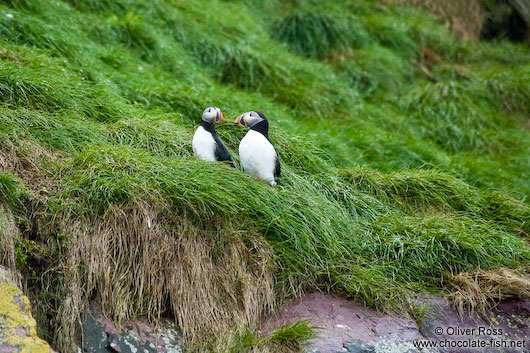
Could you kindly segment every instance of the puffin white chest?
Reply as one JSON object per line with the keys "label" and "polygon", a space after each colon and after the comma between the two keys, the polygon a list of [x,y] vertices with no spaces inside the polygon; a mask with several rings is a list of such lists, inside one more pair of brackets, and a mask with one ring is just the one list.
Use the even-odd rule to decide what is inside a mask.
{"label": "puffin white chest", "polygon": [[207,131],[201,126],[199,126],[196,131],[193,138],[192,142],[192,146],[194,154],[200,159],[207,161],[216,161],[215,151],[216,147],[216,143],[211,133]]}
{"label": "puffin white chest", "polygon": [[274,179],[274,173],[276,165],[277,155],[275,149],[265,136],[260,133],[253,130],[250,130],[242,139],[239,146],[239,154],[242,167],[245,172],[259,179],[275,184]]}

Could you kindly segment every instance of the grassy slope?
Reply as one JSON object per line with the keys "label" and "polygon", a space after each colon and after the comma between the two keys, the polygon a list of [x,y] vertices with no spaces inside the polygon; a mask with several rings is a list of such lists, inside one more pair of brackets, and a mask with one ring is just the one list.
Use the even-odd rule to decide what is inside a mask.
{"label": "grassy slope", "polygon": [[[530,49],[505,42],[477,43],[459,42],[437,22],[415,9],[349,1],[325,4],[290,1],[225,1],[65,0],[47,4],[37,0],[12,1],[0,6],[0,34],[4,41],[0,54],[0,148],[6,161],[18,158],[26,163],[4,163],[0,178],[0,194],[17,214],[23,214],[20,195],[37,200],[45,214],[76,218],[105,216],[112,207],[132,207],[144,203],[157,204],[173,213],[190,212],[200,222],[244,220],[262,233],[274,249],[276,286],[283,297],[318,288],[346,295],[383,310],[415,312],[407,302],[414,292],[444,292],[444,284],[453,273],[502,267],[515,268],[530,261],[530,249],[525,241],[530,231],[530,134],[527,127],[530,110]],[[272,189],[236,170],[192,159],[190,140],[204,106],[219,105],[227,118],[251,109],[263,111],[271,120],[271,138],[282,160],[282,186]],[[245,131],[226,123],[217,131],[237,161],[237,145]],[[46,184],[46,193],[34,191]]]}

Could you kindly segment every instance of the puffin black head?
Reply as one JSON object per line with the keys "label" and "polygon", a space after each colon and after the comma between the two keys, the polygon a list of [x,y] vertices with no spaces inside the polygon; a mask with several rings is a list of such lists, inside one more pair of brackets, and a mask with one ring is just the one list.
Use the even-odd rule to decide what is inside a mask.
{"label": "puffin black head", "polygon": [[224,119],[222,112],[221,112],[220,108],[214,106],[210,106],[205,109],[202,116],[202,121],[213,124],[218,122],[222,122]]}
{"label": "puffin black head", "polygon": [[264,121],[268,122],[265,116],[265,115],[260,112],[256,111],[251,111],[246,113],[242,114],[236,118],[235,123],[241,126],[244,126],[252,128],[253,127],[257,124]]}

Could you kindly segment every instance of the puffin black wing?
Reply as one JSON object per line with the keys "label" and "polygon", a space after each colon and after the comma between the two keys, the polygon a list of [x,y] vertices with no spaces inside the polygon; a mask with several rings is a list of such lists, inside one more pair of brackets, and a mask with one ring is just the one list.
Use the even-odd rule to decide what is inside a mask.
{"label": "puffin black wing", "polygon": [[275,179],[278,179],[280,177],[281,171],[280,163],[278,158],[276,155],[276,161],[274,175]]}
{"label": "puffin black wing", "polygon": [[218,162],[219,161],[226,161],[230,166],[234,167],[233,163],[229,154],[228,151],[224,145],[220,140],[217,135],[213,135],[214,139],[216,143],[215,152],[215,156]]}

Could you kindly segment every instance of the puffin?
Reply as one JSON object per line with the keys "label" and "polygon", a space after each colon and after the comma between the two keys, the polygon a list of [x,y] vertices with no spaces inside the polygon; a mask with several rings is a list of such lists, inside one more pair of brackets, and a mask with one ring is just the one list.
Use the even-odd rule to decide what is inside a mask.
{"label": "puffin", "polygon": [[258,179],[265,181],[271,186],[277,185],[278,180],[281,171],[279,159],[275,149],[269,140],[268,131],[269,126],[268,121],[263,113],[256,111],[250,111],[239,116],[235,119],[235,123],[241,126],[251,128],[240,142],[239,149],[240,162],[244,172]]}
{"label": "puffin", "polygon": [[232,161],[227,149],[218,137],[215,131],[214,124],[218,122],[222,122],[224,118],[220,108],[214,106],[210,106],[205,109],[202,116],[201,122],[194,135],[192,142],[193,153],[200,159],[207,161],[222,161],[233,167]]}

